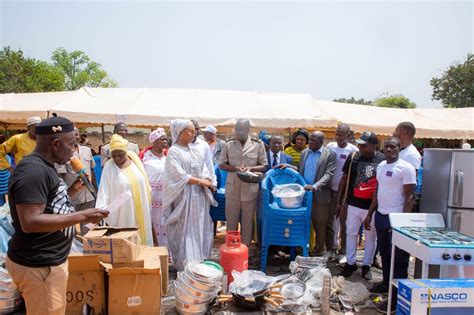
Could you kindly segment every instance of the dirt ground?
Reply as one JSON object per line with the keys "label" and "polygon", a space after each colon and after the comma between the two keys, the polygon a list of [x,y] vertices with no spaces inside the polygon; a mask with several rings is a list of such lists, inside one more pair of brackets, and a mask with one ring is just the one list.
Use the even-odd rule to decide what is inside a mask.
{"label": "dirt ground", "polygon": [[[361,273],[361,264],[363,256],[363,242],[359,247],[357,254],[357,262],[359,269],[347,280],[355,282],[362,282],[369,290],[373,284],[382,280],[382,273],[380,269],[372,268],[372,280],[368,281],[362,278]],[[289,258],[282,257],[275,255],[270,255],[267,260],[267,275],[275,276],[289,273]],[[220,314],[224,315],[233,314],[263,314],[267,312],[251,312],[240,309],[231,303],[224,308],[210,307],[207,314]],[[260,251],[257,244],[252,244],[249,248],[249,270],[260,270]],[[211,256],[211,260],[219,262],[219,248],[225,241],[225,233],[218,233],[215,238]],[[370,315],[379,313],[373,305],[360,312],[346,313],[332,309],[330,314],[361,314]],[[338,260],[331,260],[326,264],[333,276],[337,276],[342,270],[342,266],[338,264]],[[164,298],[164,302],[165,314],[177,314],[175,309],[172,306],[173,297]],[[176,279],[176,271],[172,265],[170,268],[170,280]],[[413,274],[414,263],[410,262],[409,274]],[[376,297],[373,294],[371,298]],[[320,313],[315,311],[314,314]]]}

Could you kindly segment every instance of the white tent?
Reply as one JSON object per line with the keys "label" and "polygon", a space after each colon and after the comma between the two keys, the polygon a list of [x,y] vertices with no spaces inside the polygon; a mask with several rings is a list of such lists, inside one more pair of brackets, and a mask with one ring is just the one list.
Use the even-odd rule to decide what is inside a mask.
{"label": "white tent", "polygon": [[250,118],[254,127],[270,129],[283,129],[300,127],[313,128],[333,128],[336,124],[336,119],[324,115],[313,107],[313,100],[310,94],[293,94],[215,90],[116,88],[111,89],[97,88],[83,88],[76,91],[55,93],[8,94],[0,95],[0,122],[15,123],[23,120],[33,112],[38,113],[43,117],[52,112],[65,116],[82,126],[91,126],[103,124],[113,124],[123,119],[131,126],[143,127],[168,126],[171,119],[180,118],[197,119],[202,125],[211,124],[219,127],[234,126],[236,118]]}
{"label": "white tent", "polygon": [[254,127],[271,131],[302,127],[313,129],[332,129],[340,122],[348,123],[355,132],[370,130],[382,135],[391,135],[398,122],[411,121],[416,125],[418,138],[470,139],[474,139],[474,108],[452,109],[398,109],[314,100],[309,94],[293,94],[237,91],[185,89],[111,88],[82,88],[76,91],[62,92],[14,94],[0,94],[0,123],[12,130],[16,127],[23,128],[27,117],[37,115],[44,118],[55,112],[68,117],[81,127],[111,124],[124,120],[131,126],[142,127],[168,126],[171,119],[178,118],[197,119],[201,125],[212,124],[218,127],[221,132],[229,131],[237,118],[245,117],[250,118]]}
{"label": "white tent", "polygon": [[417,130],[416,137],[421,138],[462,139],[474,139],[474,108],[465,108],[453,109],[449,108],[431,109],[410,109],[388,108],[374,106],[340,103],[316,100],[313,106],[329,116],[336,117],[339,122],[347,123],[356,132],[361,132],[369,130],[381,135],[391,135],[396,125],[401,122],[405,121],[409,121],[415,124]]}

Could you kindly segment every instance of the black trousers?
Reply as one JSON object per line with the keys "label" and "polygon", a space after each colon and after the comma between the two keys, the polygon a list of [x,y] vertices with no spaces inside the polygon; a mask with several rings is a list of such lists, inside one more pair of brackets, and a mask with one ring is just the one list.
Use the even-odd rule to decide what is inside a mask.
{"label": "black trousers", "polygon": [[[377,239],[378,247],[382,260],[383,282],[388,285],[389,284],[391,256],[392,242],[392,230],[390,224],[388,215],[383,215],[376,211],[375,218],[375,224],[377,235]],[[406,252],[396,247],[395,255],[394,270],[393,275],[394,279],[404,279],[408,278],[408,268],[410,255]]]}

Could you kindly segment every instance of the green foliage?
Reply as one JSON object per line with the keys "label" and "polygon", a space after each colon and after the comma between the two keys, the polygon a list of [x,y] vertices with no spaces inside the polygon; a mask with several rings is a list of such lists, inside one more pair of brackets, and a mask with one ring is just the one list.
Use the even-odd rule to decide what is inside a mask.
{"label": "green foliage", "polygon": [[396,94],[385,97],[380,97],[375,100],[374,103],[375,106],[383,107],[402,108],[416,108],[416,104],[412,102],[406,97],[400,94]]}
{"label": "green foliage", "polygon": [[9,47],[5,47],[0,53],[0,93],[17,93],[36,92],[59,91],[64,90],[64,76],[57,68],[45,62],[31,58],[26,58],[23,54],[22,50],[14,51]]}
{"label": "green foliage", "polygon": [[115,81],[108,77],[107,72],[102,69],[100,64],[92,60],[82,51],[74,51],[70,53],[63,48],[58,48],[53,53],[52,59],[55,66],[64,74],[65,80],[65,86],[67,90],[75,90],[84,86],[95,87],[116,87],[119,85]]}
{"label": "green foliage", "polygon": [[465,62],[461,64],[457,63],[451,66],[444,72],[440,78],[433,77],[430,82],[433,88],[432,98],[435,100],[440,100],[443,104],[444,107],[454,107],[458,108],[467,107],[474,107],[474,54],[469,53]]}
{"label": "green foliage", "polygon": [[349,98],[340,98],[332,100],[335,102],[346,103],[365,105],[372,105],[372,102],[369,100],[365,100],[364,98],[356,99],[353,97]]}

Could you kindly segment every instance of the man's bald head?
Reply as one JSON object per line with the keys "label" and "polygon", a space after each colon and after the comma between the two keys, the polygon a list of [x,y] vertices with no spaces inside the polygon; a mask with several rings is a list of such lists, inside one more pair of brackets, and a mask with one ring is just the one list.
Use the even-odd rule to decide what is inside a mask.
{"label": "man's bald head", "polygon": [[315,131],[310,134],[308,145],[308,146],[312,151],[316,151],[320,149],[324,141],[324,139],[325,137],[323,132],[319,131]]}
{"label": "man's bald head", "polygon": [[248,137],[250,130],[250,120],[245,118],[242,118],[237,120],[234,128],[234,134],[236,139],[240,141],[245,141]]}

